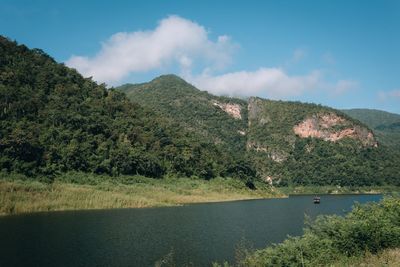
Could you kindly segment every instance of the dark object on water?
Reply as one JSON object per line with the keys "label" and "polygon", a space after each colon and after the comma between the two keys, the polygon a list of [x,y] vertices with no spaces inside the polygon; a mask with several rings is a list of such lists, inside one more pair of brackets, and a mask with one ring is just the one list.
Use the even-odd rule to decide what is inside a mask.
{"label": "dark object on water", "polygon": [[318,196],[314,197],[313,201],[315,205],[316,204],[320,204],[320,197],[316,197]]}

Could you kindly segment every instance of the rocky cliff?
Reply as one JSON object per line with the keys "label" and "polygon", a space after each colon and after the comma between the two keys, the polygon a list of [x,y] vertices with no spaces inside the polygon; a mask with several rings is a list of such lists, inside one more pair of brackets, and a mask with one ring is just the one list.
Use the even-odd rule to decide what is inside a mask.
{"label": "rocky cliff", "polygon": [[334,113],[323,113],[321,114],[314,114],[308,117],[298,124],[293,127],[293,130],[296,135],[302,138],[318,138],[327,141],[336,142],[344,138],[349,138],[360,141],[364,146],[376,146],[378,145],[371,130],[370,130],[363,126],[352,123],[346,119]]}

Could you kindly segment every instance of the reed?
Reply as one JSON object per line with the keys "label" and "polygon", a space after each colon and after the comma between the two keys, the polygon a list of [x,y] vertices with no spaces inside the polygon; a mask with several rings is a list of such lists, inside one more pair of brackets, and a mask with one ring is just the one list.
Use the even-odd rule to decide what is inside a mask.
{"label": "reed", "polygon": [[155,179],[140,177],[124,177],[125,182],[105,179],[92,184],[79,184],[65,181],[65,177],[49,183],[27,180],[14,180],[0,179],[0,214],[5,215],[31,212],[88,209],[129,208],[137,208],[182,205],[188,203],[213,202],[278,197],[282,195],[267,186],[260,185],[258,190],[250,190],[240,183],[233,179],[225,179],[219,178],[209,181],[188,179],[190,178]]}

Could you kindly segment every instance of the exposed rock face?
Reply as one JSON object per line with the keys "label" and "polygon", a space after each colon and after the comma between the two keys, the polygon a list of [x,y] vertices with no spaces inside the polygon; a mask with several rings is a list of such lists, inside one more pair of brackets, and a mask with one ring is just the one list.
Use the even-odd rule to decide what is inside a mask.
{"label": "exposed rock face", "polygon": [[321,114],[319,115],[315,115],[306,119],[299,124],[293,127],[295,134],[302,138],[312,137],[313,138],[319,138],[328,141],[336,142],[337,141],[347,137],[358,140],[365,146],[377,146],[377,143],[372,133],[367,129],[363,127],[357,125],[353,125],[343,118],[335,114]]}
{"label": "exposed rock face", "polygon": [[268,117],[260,117],[260,116],[262,112],[263,108],[262,109],[263,104],[262,100],[254,97],[251,97],[248,101],[248,123],[250,127],[252,121],[257,121],[262,125],[267,123],[271,121],[272,120]]}
{"label": "exposed rock face", "polygon": [[212,103],[214,104],[213,105],[218,107],[220,108],[227,113],[232,117],[236,119],[242,119],[241,112],[241,108],[239,104],[223,103],[222,103],[216,101]]}

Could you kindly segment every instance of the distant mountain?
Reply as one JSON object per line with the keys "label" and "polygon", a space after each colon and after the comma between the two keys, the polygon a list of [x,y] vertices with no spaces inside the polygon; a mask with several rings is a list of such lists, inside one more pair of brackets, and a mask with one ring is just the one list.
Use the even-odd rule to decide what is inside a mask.
{"label": "distant mountain", "polygon": [[[240,99],[215,96],[199,90],[175,75],[164,75],[148,83],[124,85],[116,89],[125,92],[130,99],[167,117],[181,125],[186,129],[200,134],[202,140],[211,141],[222,150],[233,155],[237,158],[245,158],[253,164],[261,178],[269,182],[284,184],[345,184],[349,185],[364,184],[373,184],[379,181],[383,181],[383,173],[377,174],[376,169],[382,168],[389,172],[394,172],[393,168],[381,167],[395,159],[384,152],[386,147],[381,147],[376,140],[372,130],[362,123],[337,110],[319,105],[296,102],[274,101],[251,97],[247,101]],[[376,157],[380,158],[379,163],[371,159]],[[382,154],[386,157],[377,156]]]}
{"label": "distant mountain", "polygon": [[400,115],[379,110],[369,109],[349,109],[347,110],[342,110],[343,112],[356,119],[364,123],[369,126],[373,130],[377,137],[378,141],[385,145],[393,148],[400,151]]}

